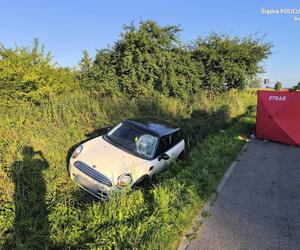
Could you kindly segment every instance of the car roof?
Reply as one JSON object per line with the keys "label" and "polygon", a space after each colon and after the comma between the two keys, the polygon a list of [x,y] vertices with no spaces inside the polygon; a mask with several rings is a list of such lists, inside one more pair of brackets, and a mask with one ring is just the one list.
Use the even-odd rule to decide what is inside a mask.
{"label": "car roof", "polygon": [[159,121],[159,122],[152,121],[144,122],[139,122],[131,120],[125,120],[124,123],[128,125],[144,131],[150,134],[152,134],[160,137],[168,135],[176,132],[180,130],[181,129],[172,124],[168,123],[164,121],[164,122]]}

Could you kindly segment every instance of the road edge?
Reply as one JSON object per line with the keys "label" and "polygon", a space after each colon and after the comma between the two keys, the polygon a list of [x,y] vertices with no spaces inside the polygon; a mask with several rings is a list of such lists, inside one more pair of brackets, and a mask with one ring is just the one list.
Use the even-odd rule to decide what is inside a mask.
{"label": "road edge", "polygon": [[218,197],[218,196],[225,185],[227,181],[231,175],[237,163],[240,159],[246,150],[248,143],[247,141],[244,146],[242,148],[239,155],[236,160],[232,162],[230,166],[227,170],[223,176],[216,189],[216,190],[205,203],[198,214],[193,221],[191,226],[189,230],[183,235],[177,248],[177,250],[184,250],[189,246],[190,242],[194,239],[198,232],[205,218],[209,214],[211,209]]}

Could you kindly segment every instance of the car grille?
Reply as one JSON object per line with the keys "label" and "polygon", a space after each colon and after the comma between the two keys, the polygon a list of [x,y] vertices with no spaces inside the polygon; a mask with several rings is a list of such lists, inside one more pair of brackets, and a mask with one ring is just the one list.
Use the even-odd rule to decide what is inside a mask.
{"label": "car grille", "polygon": [[108,198],[108,194],[106,192],[102,191],[99,190],[97,194],[97,198],[98,197],[102,200],[107,200]]}
{"label": "car grille", "polygon": [[81,161],[76,161],[74,164],[75,167],[80,171],[96,181],[105,185],[111,187],[112,185],[111,181],[104,175],[100,173],[88,165]]}
{"label": "car grille", "polygon": [[102,190],[93,191],[92,192],[89,188],[82,184],[80,184],[80,186],[93,195],[99,199],[103,200],[104,201],[108,200],[108,193]]}

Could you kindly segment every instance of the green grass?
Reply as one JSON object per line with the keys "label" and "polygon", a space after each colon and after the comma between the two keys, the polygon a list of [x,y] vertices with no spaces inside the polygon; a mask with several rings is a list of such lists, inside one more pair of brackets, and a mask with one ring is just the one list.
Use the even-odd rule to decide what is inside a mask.
{"label": "green grass", "polygon": [[[50,248],[69,249],[175,249],[183,232],[187,229],[204,202],[215,189],[222,176],[231,163],[237,156],[244,142],[237,139],[240,134],[251,133],[254,126],[254,106],[257,100],[254,92],[248,91],[240,93],[234,91],[209,100],[204,94],[193,98],[189,103],[159,95],[132,100],[121,98],[95,100],[85,93],[78,92],[57,98],[40,106],[5,104],[0,104],[0,248],[9,249],[45,249]],[[127,194],[116,194],[109,202],[103,203],[96,200],[76,186],[68,177],[66,170],[68,151],[79,142],[99,135],[100,129],[110,124],[115,124],[126,118],[144,119],[149,115],[177,123],[182,127],[187,144],[187,156],[185,160],[173,164],[150,184]]]}

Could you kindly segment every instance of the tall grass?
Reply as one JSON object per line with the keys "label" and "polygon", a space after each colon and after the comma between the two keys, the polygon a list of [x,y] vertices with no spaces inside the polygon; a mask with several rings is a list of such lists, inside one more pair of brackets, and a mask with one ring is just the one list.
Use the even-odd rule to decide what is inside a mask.
{"label": "tall grass", "polygon": [[[176,99],[168,98],[158,94],[132,100],[125,98],[108,98],[96,100],[84,92],[77,91],[67,96],[61,96],[37,106],[0,104],[0,247],[8,249],[78,248],[83,249],[171,249],[175,247],[181,234],[191,221],[201,205],[214,190],[219,180],[230,163],[237,155],[243,143],[236,139],[237,135],[251,131],[254,123],[253,110],[248,109],[256,103],[254,92],[232,92],[209,99],[204,93],[194,97],[187,103]],[[127,194],[118,194],[106,203],[99,202],[71,182],[66,171],[66,164],[69,150],[77,143],[100,134],[99,129],[111,124],[115,124],[126,118],[139,119],[148,119],[149,116],[171,121],[182,127],[188,148],[186,160],[171,164],[168,170],[156,177],[150,185],[142,187]]]}

